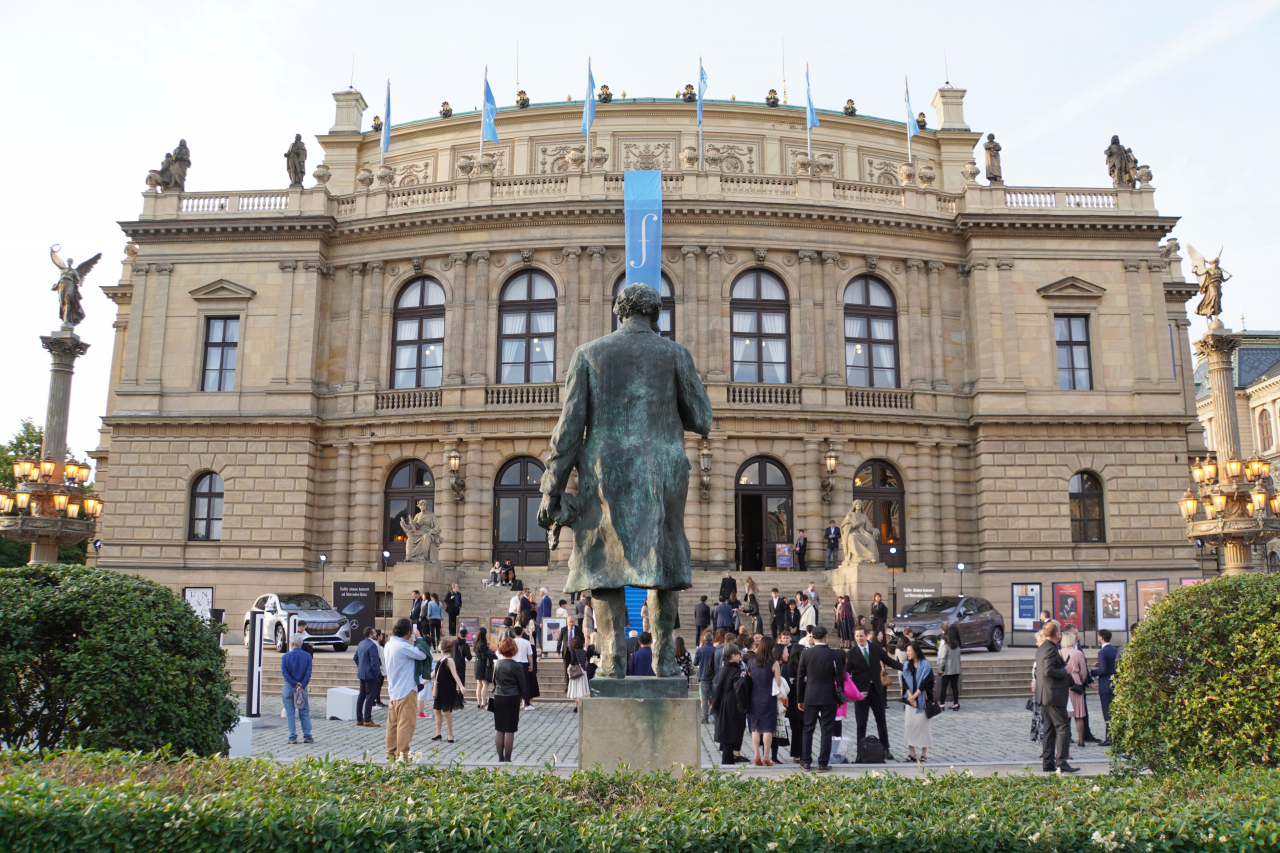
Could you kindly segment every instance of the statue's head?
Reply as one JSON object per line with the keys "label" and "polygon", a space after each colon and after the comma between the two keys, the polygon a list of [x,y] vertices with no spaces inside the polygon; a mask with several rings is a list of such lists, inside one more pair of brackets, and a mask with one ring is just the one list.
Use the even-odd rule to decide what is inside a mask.
{"label": "statue's head", "polygon": [[994,133],[989,133],[987,139],[988,137],[988,141],[994,141]]}
{"label": "statue's head", "polygon": [[647,317],[652,323],[656,323],[661,313],[661,298],[657,290],[648,284],[634,283],[623,288],[614,301],[613,310],[620,320],[624,321],[633,316],[637,315]]}
{"label": "statue's head", "polygon": [[1113,135],[1111,138],[1111,144],[1119,144],[1119,140],[1118,135]]}
{"label": "statue's head", "polygon": [[420,512],[428,512],[428,503],[424,500],[420,500],[417,502],[417,506]]}
{"label": "statue's head", "polygon": [[300,142],[302,139],[300,132],[295,135],[295,142]]}
{"label": "statue's head", "polygon": [[179,147],[186,147],[186,143],[185,139],[180,139]]}

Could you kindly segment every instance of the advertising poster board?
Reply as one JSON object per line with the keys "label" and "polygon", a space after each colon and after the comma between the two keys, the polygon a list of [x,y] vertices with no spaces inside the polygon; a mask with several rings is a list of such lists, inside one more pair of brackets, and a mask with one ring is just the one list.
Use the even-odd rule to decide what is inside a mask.
{"label": "advertising poster board", "polygon": [[1121,631],[1127,629],[1127,584],[1123,581],[1104,582],[1100,581],[1095,584],[1097,616],[1097,628],[1115,631]]}
{"label": "advertising poster board", "polygon": [[362,640],[365,628],[375,625],[375,596],[376,586],[375,582],[353,581],[333,581],[333,606],[336,611],[349,620],[352,642],[357,643]]}
{"label": "advertising poster board", "polygon": [[1040,626],[1039,617],[1041,608],[1042,590],[1042,585],[1038,583],[1029,584],[1012,584],[1012,595],[1013,630],[1031,632],[1038,630]]}
{"label": "advertising poster board", "polygon": [[776,543],[776,567],[779,569],[789,569],[793,567],[792,545],[783,543]]}
{"label": "advertising poster board", "polygon": [[496,643],[495,639],[504,627],[505,616],[491,616],[489,619],[490,646],[496,649]]}
{"label": "advertising poster board", "polygon": [[1070,583],[1056,583],[1052,584],[1053,605],[1052,612],[1056,620],[1062,628],[1073,626],[1079,631],[1083,631],[1083,584],[1076,582]]}
{"label": "advertising poster board", "polygon": [[183,598],[201,619],[208,621],[213,602],[213,588],[203,587],[184,587],[183,592]]}
{"label": "advertising poster board", "polygon": [[1185,578],[1181,579],[1181,586],[1192,586],[1206,581],[1209,578]]}
{"label": "advertising poster board", "polygon": [[1159,580],[1138,580],[1136,585],[1137,593],[1137,609],[1139,621],[1144,620],[1149,612],[1151,607],[1168,593],[1168,582],[1166,578]]}
{"label": "advertising poster board", "polygon": [[560,634],[568,620],[556,618],[544,618],[542,621],[542,644],[543,648],[554,648],[558,642]]}
{"label": "advertising poster board", "polygon": [[459,617],[457,621],[459,631],[466,629],[468,641],[472,643],[481,626],[481,622],[480,617],[471,616],[473,617]]}

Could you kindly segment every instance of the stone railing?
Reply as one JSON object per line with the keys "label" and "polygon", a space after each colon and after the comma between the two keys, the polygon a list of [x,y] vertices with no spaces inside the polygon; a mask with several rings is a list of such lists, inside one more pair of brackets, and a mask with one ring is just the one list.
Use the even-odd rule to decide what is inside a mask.
{"label": "stone railing", "polygon": [[836,200],[854,202],[862,204],[904,207],[904,190],[900,187],[885,185],[837,181],[834,185],[834,196]]}
{"label": "stone railing", "polygon": [[727,390],[727,402],[731,404],[799,406],[801,402],[801,389],[790,385],[754,384],[752,385],[728,385]]}
{"label": "stone railing", "polygon": [[381,392],[376,395],[375,408],[377,412],[403,411],[436,408],[442,406],[442,392],[438,389],[405,389]]}
{"label": "stone railing", "polygon": [[870,389],[848,389],[846,393],[846,406],[860,408],[909,410],[914,408],[914,394],[909,391]]}
{"label": "stone railing", "polygon": [[506,178],[498,178],[494,180],[492,198],[497,199],[518,199],[551,196],[563,196],[567,194],[569,179],[564,175],[542,175],[540,176],[522,176]]}
{"label": "stone railing", "polygon": [[551,404],[558,405],[560,401],[560,386],[553,384],[545,385],[517,385],[490,387],[485,390],[485,402],[487,406],[502,407],[516,407],[543,404]]}
{"label": "stone railing", "polygon": [[722,175],[720,179],[721,191],[726,196],[740,195],[785,198],[789,197],[794,198],[796,194],[796,182],[794,178],[782,176],[748,175],[738,175],[728,176]]}
{"label": "stone railing", "polygon": [[178,213],[183,214],[203,214],[277,212],[286,210],[290,206],[288,193],[267,193],[235,194],[217,193],[182,193],[178,205]]}
{"label": "stone railing", "polygon": [[[446,184],[433,184],[413,185],[390,190],[388,194],[388,208],[408,208],[440,204],[448,204],[456,201],[456,185],[452,183]],[[342,197],[339,201],[338,215],[343,215],[341,203],[349,199]],[[350,212],[354,212],[354,199],[350,199],[351,207]]]}
{"label": "stone railing", "polygon": [[977,213],[990,212],[1030,212],[1060,215],[1078,215],[1082,213],[1108,215],[1117,215],[1138,213],[1156,215],[1153,197],[1154,190],[1150,185],[1134,189],[1123,188],[1092,190],[1088,189],[985,186],[972,185],[958,199],[957,212]]}

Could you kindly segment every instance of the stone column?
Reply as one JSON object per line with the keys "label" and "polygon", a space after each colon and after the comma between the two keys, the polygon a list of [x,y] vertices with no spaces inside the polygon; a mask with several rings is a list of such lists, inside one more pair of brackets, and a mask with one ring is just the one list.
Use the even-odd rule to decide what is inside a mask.
{"label": "stone column", "polygon": [[936,441],[927,440],[916,441],[915,489],[913,494],[917,504],[916,521],[910,531],[911,537],[907,548],[917,554],[916,566],[926,569],[932,568],[939,563],[938,513],[936,505],[938,481],[938,467],[935,460]]}
{"label": "stone column", "polygon": [[348,313],[348,336],[346,350],[346,361],[343,385],[344,390],[357,391],[359,378],[359,363],[361,348],[361,330],[363,310],[364,263],[355,263],[348,266],[347,270],[351,277]]}
{"label": "stone column", "polygon": [[[52,360],[41,458],[50,457],[57,463],[50,481],[61,482],[64,462],[67,454],[67,433],[72,379],[75,359],[88,351],[90,345],[80,340],[73,330],[66,326],[50,335],[41,337],[42,346],[51,353]],[[58,538],[54,537],[33,543],[30,552],[30,563],[57,563]]]}
{"label": "stone column", "polygon": [[322,264],[318,271],[316,291],[314,300],[315,308],[312,323],[316,341],[315,355],[314,384],[316,393],[326,395],[331,393],[333,385],[338,384],[334,361],[331,354],[333,350],[332,339],[334,328],[332,320],[336,270],[332,265]]}
{"label": "stone column", "polygon": [[603,296],[605,287],[603,279],[603,257],[607,248],[603,246],[589,246],[586,250],[590,258],[590,307],[588,332],[583,342],[589,342],[607,333],[607,325],[604,318],[603,309]]}
{"label": "stone column", "polygon": [[680,319],[680,330],[677,334],[677,340],[690,348],[701,376],[705,380],[708,367],[708,354],[705,288],[699,287],[697,279],[697,257],[701,251],[699,247],[691,245],[681,246],[684,269],[683,279],[684,303]]}
{"label": "stone column", "polygon": [[453,386],[465,384],[465,355],[464,340],[466,336],[466,253],[455,253],[440,261],[441,271],[453,271],[451,279],[451,297],[447,315],[447,329],[444,360],[446,375],[445,384]]}
{"label": "stone column", "polygon": [[129,330],[125,341],[124,356],[120,385],[137,386],[140,346],[140,337],[146,293],[147,274],[151,268],[151,264],[141,263],[133,266],[133,289],[131,297],[128,325]]}
{"label": "stone column", "polygon": [[464,252],[457,264],[458,271],[455,276],[463,293],[464,303],[464,344],[460,363],[461,367],[470,377],[476,342],[477,325],[480,321],[475,310],[475,279],[470,270],[475,266],[467,262],[467,256]]}
{"label": "stone column", "polygon": [[152,316],[149,330],[150,334],[148,364],[145,384],[157,386],[161,384],[162,371],[164,363],[164,341],[167,318],[167,307],[171,275],[173,264],[155,264],[155,271],[159,274],[152,304]]}
{"label": "stone column", "polygon": [[288,385],[288,362],[293,304],[293,290],[294,278],[297,262],[292,260],[278,262],[278,266],[282,273],[276,312],[276,330],[273,345],[273,368],[270,383],[272,387]]}
{"label": "stone column", "polygon": [[837,262],[841,259],[838,252],[822,252],[823,265],[821,287],[814,294],[814,332],[816,351],[815,370],[826,386],[845,381],[833,364],[833,359],[843,365],[843,348],[841,340],[837,336],[843,324],[842,300],[837,296]]}
{"label": "stone column", "polygon": [[945,350],[943,332],[942,303],[942,295],[940,275],[946,266],[941,262],[929,261],[926,265],[928,281],[928,292],[930,333],[928,338],[932,340],[931,357],[931,385],[935,391],[951,392],[952,388],[946,378],[945,365]]}
{"label": "stone column", "polygon": [[[1129,310],[1135,384],[1148,384],[1151,380],[1144,300],[1139,273],[1142,267],[1141,261],[1126,260],[1123,264],[1126,274],[1126,287]],[[1096,334],[1091,330],[1090,338]],[[1100,329],[1097,338],[1101,340]]]}
{"label": "stone column", "polygon": [[1162,260],[1146,260],[1147,269],[1144,284],[1145,298],[1151,299],[1155,325],[1157,360],[1156,376],[1161,383],[1174,383],[1174,365],[1176,361],[1176,345],[1170,330],[1174,320],[1170,317],[1166,300],[1164,295],[1163,280],[1168,264]]}
{"label": "stone column", "polygon": [[968,331],[974,346],[975,372],[975,386],[984,389],[993,382],[1002,383],[1004,378],[1003,361],[998,355],[1000,330],[997,317],[993,316],[991,290],[998,285],[990,269],[990,261],[979,259],[971,263],[970,309]]}
{"label": "stone column", "polygon": [[294,381],[320,394],[322,385],[319,379],[319,364],[326,359],[317,359],[322,305],[320,286],[322,265],[317,261],[305,261],[303,265],[304,273],[301,296],[300,315],[301,319]]}
{"label": "stone column", "polygon": [[558,319],[558,327],[557,331],[560,341],[558,345],[565,357],[560,360],[564,367],[560,374],[561,382],[565,379],[571,356],[578,345],[580,287],[579,276],[579,259],[582,249],[575,246],[567,246],[561,250],[566,262],[565,289],[565,316]]}
{"label": "stone column", "polygon": [[721,563],[732,563],[735,531],[733,496],[733,484],[728,480],[732,475],[727,472],[733,469],[725,462],[725,440],[721,437],[714,437],[709,440],[712,455],[711,486],[711,498],[708,516],[710,520],[710,561]]}
{"label": "stone column", "polygon": [[1022,389],[1023,385],[1020,357],[1020,344],[1018,336],[1016,314],[1016,305],[1011,271],[1015,265],[1012,259],[996,259],[998,280],[997,289],[1000,305],[1002,350],[1000,363],[1004,380],[1010,388]]}
{"label": "stone column", "polygon": [[351,487],[351,474],[352,446],[350,442],[341,442],[335,445],[337,451],[335,485],[333,500],[333,529],[331,561],[334,569],[345,568],[351,562],[349,550]]}
{"label": "stone column", "polygon": [[350,535],[348,564],[353,571],[369,571],[374,568],[368,534],[368,516],[372,493],[371,488],[372,464],[371,441],[365,438],[355,442],[355,468],[351,475],[355,482],[356,490],[355,499],[350,508],[351,537]]}
{"label": "stone column", "polygon": [[482,442],[478,440],[467,440],[464,454],[466,467],[467,499],[464,505],[465,515],[466,539],[465,560],[473,563],[484,562],[491,565],[491,560],[485,560],[484,555],[489,550],[485,547],[486,539],[491,540],[492,526],[484,524],[485,518],[483,502],[485,493],[482,466]]}
{"label": "stone column", "polygon": [[905,339],[910,341],[908,360],[910,373],[909,388],[913,390],[925,390],[928,386],[925,376],[929,361],[922,326],[920,271],[924,265],[924,261],[912,258],[905,259],[907,283],[908,317],[908,333],[905,337],[899,332],[900,341]]}
{"label": "stone column", "polygon": [[366,278],[364,299],[367,312],[362,339],[360,359],[360,391],[365,392],[377,391],[378,383],[377,379],[378,371],[377,359],[381,348],[381,328],[382,296],[384,276],[384,261],[375,261],[367,264],[367,271],[371,274]]}
{"label": "stone column", "polygon": [[709,296],[715,296],[710,300],[708,319],[709,332],[710,360],[708,371],[708,380],[715,382],[723,382],[726,378],[726,373],[724,368],[726,343],[724,330],[725,324],[724,312],[729,301],[720,297],[723,287],[721,261],[725,251],[722,246],[707,246],[707,288]]}
{"label": "stone column", "polygon": [[794,542],[799,529],[816,530],[822,529],[823,502],[820,481],[826,474],[819,440],[816,436],[803,439],[804,455],[804,469],[798,480],[800,484],[798,505],[795,512],[796,522],[792,540]]}
{"label": "stone column", "polygon": [[470,380],[471,385],[488,385],[488,358],[487,345],[488,331],[492,322],[488,309],[489,281],[489,265],[490,251],[472,252],[472,257],[476,262],[476,270],[474,298],[474,334],[473,357]]}
{"label": "stone column", "polygon": [[[811,250],[799,250],[797,254],[800,262],[800,284],[798,298],[798,321],[790,331],[790,340],[799,342],[800,383],[805,384],[816,384],[818,380],[815,364],[815,339],[817,332],[812,294],[813,290],[812,271],[813,261],[818,259],[818,252]],[[789,363],[788,368],[788,379],[794,381],[793,368]],[[795,362],[794,354],[789,354],[791,363]]]}
{"label": "stone column", "polygon": [[[1208,361],[1208,377],[1214,414],[1212,422],[1213,451],[1217,459],[1220,482],[1226,480],[1225,462],[1232,457],[1242,459],[1240,434],[1236,401],[1232,357],[1240,341],[1218,322],[1219,328],[1211,328],[1195,345],[1197,353]],[[1224,556],[1223,575],[1241,574],[1250,571],[1252,564],[1250,547],[1238,539],[1226,541],[1223,547]]]}
{"label": "stone column", "polygon": [[943,570],[954,568],[958,560],[958,535],[956,505],[956,494],[954,445],[941,441],[938,447],[939,456],[938,465],[938,488],[941,510],[941,544]]}

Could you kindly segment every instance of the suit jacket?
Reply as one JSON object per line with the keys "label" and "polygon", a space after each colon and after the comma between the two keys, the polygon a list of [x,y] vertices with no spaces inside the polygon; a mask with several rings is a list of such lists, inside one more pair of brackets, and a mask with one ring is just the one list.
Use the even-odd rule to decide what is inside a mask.
{"label": "suit jacket", "polygon": [[800,536],[795,543],[795,550],[798,555],[803,556],[807,549],[807,536]]}
{"label": "suit jacket", "polygon": [[780,596],[775,603],[771,600],[769,605],[772,609],[772,613],[771,617],[773,624],[777,625],[780,629],[789,627],[789,622],[788,615],[789,609],[786,599]]}
{"label": "suit jacket", "polygon": [[567,659],[568,654],[572,649],[572,642],[575,637],[581,635],[582,629],[576,625],[571,626],[566,626],[560,631],[557,643],[557,653]]}
{"label": "suit jacket", "polygon": [[[711,610],[708,604],[700,602],[694,606],[694,614],[695,626],[699,628],[703,628],[711,624]],[[699,636],[698,640],[702,639]]]}
{"label": "suit jacket", "polygon": [[420,598],[413,601],[411,608],[410,617],[411,622],[416,624],[422,617],[422,610],[424,599]]}
{"label": "suit jacket", "polygon": [[455,614],[459,613],[462,605],[462,598],[460,592],[451,591],[446,594],[445,605],[446,613]]}
{"label": "suit jacket", "polygon": [[715,609],[714,628],[732,628],[734,624],[734,610],[730,604],[726,602],[721,602]]}
{"label": "suit jacket", "polygon": [[1036,649],[1036,683],[1035,700],[1039,705],[1065,708],[1068,703],[1070,689],[1073,679],[1066,669],[1065,663],[1056,645],[1050,642],[1045,642]]}
{"label": "suit jacket", "polygon": [[732,576],[727,576],[721,579],[719,590],[719,597],[726,599],[736,596],[737,588],[736,580]]}
{"label": "suit jacket", "polygon": [[834,547],[838,545],[842,536],[840,528],[835,526],[830,526],[824,532],[824,537],[828,548]]}
{"label": "suit jacket", "polygon": [[800,629],[800,611],[798,607],[793,610],[788,607],[786,618],[784,625],[789,632],[798,632]]}
{"label": "suit jacket", "polygon": [[886,689],[880,682],[881,665],[899,671],[903,670],[903,665],[895,659],[889,656],[881,645],[873,641],[867,640],[869,660],[864,656],[860,647],[855,644],[846,653],[846,667],[856,687],[869,698],[883,702],[886,697]]}
{"label": "suit jacket", "polygon": [[370,638],[366,638],[359,643],[353,657],[357,665],[357,676],[359,680],[377,679],[382,673],[381,660],[378,644]]}
{"label": "suit jacket", "polygon": [[1098,691],[1100,695],[1114,693],[1110,679],[1115,675],[1119,654],[1119,650],[1115,646],[1108,644],[1101,648],[1098,654],[1098,662],[1092,673],[1098,680]]}
{"label": "suit jacket", "polygon": [[652,647],[644,646],[637,649],[631,656],[628,662],[626,675],[631,676],[651,676],[655,675],[652,665],[653,660]]}
{"label": "suit jacket", "polygon": [[838,705],[843,698],[843,689],[837,691],[837,684],[842,687],[845,668],[844,654],[825,645],[816,645],[802,652],[797,675],[800,686],[799,694],[806,705]]}

